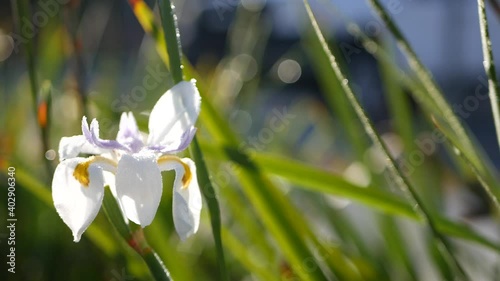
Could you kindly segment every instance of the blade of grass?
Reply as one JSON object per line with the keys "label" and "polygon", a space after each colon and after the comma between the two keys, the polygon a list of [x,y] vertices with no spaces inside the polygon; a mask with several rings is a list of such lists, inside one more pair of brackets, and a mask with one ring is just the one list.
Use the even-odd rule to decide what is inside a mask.
{"label": "blade of grass", "polygon": [[328,55],[331,66],[333,68],[337,78],[342,84],[344,92],[362,123],[366,132],[372,140],[375,145],[383,154],[387,161],[387,167],[396,185],[404,192],[415,207],[416,211],[420,213],[429,227],[438,244],[450,263],[461,278],[468,280],[465,272],[452,253],[451,248],[446,239],[435,226],[434,218],[424,205],[415,189],[402,173],[400,169],[395,163],[387,148],[374,128],[370,120],[364,111],[349,84],[347,79],[338,64],[336,59],[330,51],[328,46],[321,32],[310,7],[307,0],[303,0],[310,21],[319,41],[320,41],[324,52]]}
{"label": "blade of grass", "polygon": [[[260,222],[255,220],[255,214],[249,204],[245,201],[243,196],[239,194],[238,190],[231,185],[229,181],[222,182],[222,180],[218,181],[219,177],[214,177],[213,182],[218,185],[221,193],[226,202],[224,205],[230,210],[232,222],[240,227],[241,227],[243,232],[248,239],[250,244],[255,245],[266,259],[266,262],[271,263],[276,260],[276,252],[267,240],[262,238],[262,232],[264,228]],[[222,167],[218,166],[220,170]],[[203,144],[202,147],[204,149]]]}
{"label": "blade of grass", "polygon": [[[394,215],[422,222],[422,218],[415,212],[414,208],[396,196],[391,193],[375,188],[368,189],[351,183],[336,175],[301,163],[295,160],[270,154],[256,152],[251,155],[251,158],[258,166],[263,168],[267,173],[282,177],[298,187],[322,194],[330,194],[338,196],[358,202],[387,214]],[[436,215],[436,225],[440,231],[450,236],[460,238],[478,243],[495,251],[500,251],[500,245],[489,240],[473,231],[467,226],[447,220],[447,219]],[[228,145],[216,144],[202,140],[200,143],[206,155],[218,160],[226,160],[221,150],[231,150],[230,154],[239,154],[238,149],[229,147]],[[245,157],[241,155],[234,157],[239,158]]]}
{"label": "blade of grass", "polygon": [[496,72],[495,64],[493,54],[489,32],[488,23],[485,7],[485,3],[484,0],[478,0],[478,9],[480,26],[482,47],[484,60],[483,62],[486,73],[488,77],[489,95],[491,103],[497,139],[499,145],[500,147],[500,117],[499,100],[498,96],[499,88]]}
{"label": "blade of grass", "polygon": [[[18,33],[24,38],[29,38],[23,44],[25,52],[32,99],[33,114],[38,117],[38,85],[35,64],[35,48],[33,34],[27,34],[27,28],[23,28],[23,23],[22,19],[32,19],[30,8],[30,1],[26,0],[11,0],[11,4],[13,12],[14,19]],[[39,126],[39,130],[42,146],[41,160],[43,161],[48,176],[52,175],[52,169],[49,162],[45,158],[45,152],[49,149],[48,139],[45,135],[44,128]]]}
{"label": "blade of grass", "polygon": [[160,57],[167,67],[170,65],[169,61],[169,57],[167,53],[166,45],[163,30],[158,27],[155,21],[155,17],[153,12],[146,3],[142,0],[128,0],[134,14],[145,32],[153,38],[156,45],[156,50]]}
{"label": "blade of grass", "polygon": [[498,203],[500,195],[500,191],[497,185],[494,175],[484,159],[488,158],[480,154],[463,126],[445,99],[442,93],[429,72],[421,62],[414,51],[397,26],[392,20],[379,0],[369,0],[369,2],[395,38],[399,47],[406,56],[410,66],[420,80],[426,91],[416,92],[420,94],[426,95],[425,99],[432,101],[434,109],[433,112],[436,116],[441,116],[451,128],[458,141],[462,144],[463,149],[462,153],[466,154],[468,159],[483,176],[489,185],[483,186],[485,189],[492,188],[486,191],[488,193],[498,210],[500,210],[500,204]]}
{"label": "blade of grass", "polygon": [[[313,39],[311,33],[307,32],[302,42],[305,50],[311,59],[313,68],[323,93],[333,93],[324,95],[326,102],[330,109],[339,119],[340,123],[344,126],[353,149],[356,154],[358,159],[363,159],[365,150],[369,145],[368,141],[363,134],[362,128],[353,111],[348,105],[348,101],[345,96],[340,94],[342,88],[338,80],[332,78],[334,74],[328,63],[328,60],[324,53],[313,51],[321,48],[318,41]],[[335,44],[330,45],[335,46]]]}
{"label": "blade of grass", "polygon": [[[203,155],[198,143],[196,135],[190,146],[190,152],[197,166],[197,176],[204,197],[208,205],[211,221],[212,231],[215,242],[219,268],[220,280],[229,280],[229,278],[225,263],[224,252],[222,244],[221,233],[220,210],[218,200],[215,194],[205,162]],[[158,0],[164,35],[167,53],[170,59],[170,70],[175,84],[180,83],[184,78],[181,60],[182,55],[181,50],[180,33],[177,24],[177,20],[174,10],[173,3],[169,0]]]}
{"label": "blade of grass", "polygon": [[[433,119],[435,125],[443,134],[447,142],[451,144],[455,149],[456,154],[463,159],[470,168],[476,177],[479,182],[485,187],[486,192],[488,192],[492,189],[488,182],[483,177],[473,164],[466,154],[462,153],[463,149],[460,143],[453,138],[453,134],[443,126],[439,122],[437,119]],[[490,201],[494,197],[493,194],[488,194]]]}
{"label": "blade of grass", "polygon": [[222,228],[222,237],[225,241],[225,245],[230,249],[233,254],[233,257],[237,259],[248,271],[257,276],[259,280],[266,280],[271,281],[279,279],[279,278],[276,274],[272,274],[269,266],[264,267],[261,265],[255,263],[255,258],[250,256],[250,253],[247,248],[247,245],[237,239],[230,231],[225,228]]}
{"label": "blade of grass", "polygon": [[[371,48],[365,47],[379,62],[381,64],[392,69],[392,75],[389,79],[393,83],[395,76],[399,84],[407,89],[422,109],[426,112],[432,112],[439,115],[439,109],[437,109],[433,103],[425,93],[425,90],[421,84],[416,82],[397,66],[391,57],[391,55],[385,51],[384,47],[377,42],[368,37],[359,27],[356,23],[346,19],[349,24],[348,30],[356,39],[361,41],[364,46],[372,46]],[[446,148],[452,161],[456,164],[461,174],[467,175],[470,174],[467,165],[460,160],[453,151],[455,149],[446,143]],[[417,173],[427,173],[427,171],[421,171],[417,168],[418,172],[412,176],[416,181],[422,180],[422,176]],[[410,151],[419,151],[420,149],[412,142],[404,147],[414,147],[410,149]],[[430,115],[425,114],[426,120],[431,126],[433,126]],[[439,199],[431,194],[432,198],[428,198],[435,202]],[[422,183],[427,186],[432,190],[433,186],[426,183]]]}
{"label": "blade of grass", "polygon": [[221,228],[220,209],[217,197],[212,184],[204,158],[196,137],[195,137],[191,146],[190,147],[190,152],[194,159],[197,167],[197,176],[204,197],[208,206],[212,228],[212,231],[215,243],[218,260],[220,280],[229,280],[229,275],[226,268],[223,245],[221,235]]}
{"label": "blade of grass", "polygon": [[[230,143],[236,146],[240,143],[229,128],[224,120],[220,117],[215,109],[209,102],[205,101],[202,105],[202,109],[200,114],[200,118],[205,128],[207,128],[214,137],[216,139],[222,141],[226,143]],[[198,79],[198,87],[201,93],[204,94],[203,80],[199,78],[193,69],[188,62],[185,62],[185,68],[188,77]],[[455,235],[460,235],[464,233],[459,232]],[[489,247],[495,248],[494,243]],[[261,173],[257,172],[256,174],[258,175]],[[488,241],[483,243],[488,244]],[[478,241],[482,241],[479,238]],[[474,233],[471,235],[474,236]]]}

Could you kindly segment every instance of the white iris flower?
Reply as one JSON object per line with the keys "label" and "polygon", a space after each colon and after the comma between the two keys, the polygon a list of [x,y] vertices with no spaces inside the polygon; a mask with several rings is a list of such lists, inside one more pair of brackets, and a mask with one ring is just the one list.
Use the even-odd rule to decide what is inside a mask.
{"label": "white iris flower", "polygon": [[[52,194],[56,210],[64,222],[72,231],[75,243],[79,241],[82,234],[98,214],[103,198],[105,185],[109,185],[124,214],[125,218],[144,227],[151,224],[159,205],[162,193],[162,180],[161,171],[175,170],[175,177],[173,189],[173,219],[176,230],[183,241],[198,230],[202,201],[197,179],[195,162],[188,158],[179,158],[173,154],[181,151],[188,147],[196,132],[195,123],[200,111],[201,98],[194,82],[182,81],[166,92],[158,101],[151,112],[148,125],[149,133],[148,139],[139,131],[134,117],[131,112],[122,114],[116,140],[104,140],[99,137],[99,124],[95,119],[88,125],[86,117],[82,119],[82,135],[62,138],[59,145],[59,156],[61,161],[55,171],[52,184]],[[77,157],[81,153],[94,155],[87,158]]]}

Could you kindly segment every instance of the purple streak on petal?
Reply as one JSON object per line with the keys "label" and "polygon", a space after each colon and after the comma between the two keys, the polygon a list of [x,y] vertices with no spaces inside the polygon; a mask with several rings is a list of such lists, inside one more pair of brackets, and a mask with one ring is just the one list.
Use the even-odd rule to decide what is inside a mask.
{"label": "purple streak on petal", "polygon": [[197,129],[198,128],[194,127],[194,126],[185,131],[181,137],[181,142],[179,146],[175,151],[171,152],[172,153],[179,152],[184,150],[189,146],[193,139],[196,133]]}
{"label": "purple streak on petal", "polygon": [[124,146],[128,147],[132,152],[139,152],[143,148],[144,144],[139,130],[135,119],[132,112],[127,113],[123,112],[121,117],[119,131],[117,135],[117,141]]}
{"label": "purple streak on petal", "polygon": [[86,116],[83,116],[82,121],[81,128],[82,126],[82,133],[88,142],[92,144],[93,145],[95,145],[93,141],[91,131],[90,133],[89,127]]}
{"label": "purple streak on petal", "polygon": [[[98,147],[106,149],[117,149],[131,152],[130,151],[127,147],[114,140],[104,140],[99,138],[99,125],[96,119],[93,119],[90,125],[90,134],[91,140],[88,141]],[[84,134],[85,136],[85,131]]]}
{"label": "purple streak on petal", "polygon": [[166,145],[159,145],[149,146],[148,149],[157,153],[167,154],[171,154],[175,153],[180,152],[187,148],[193,139],[197,130],[197,128],[193,126],[185,131],[181,136],[179,145],[176,147],[174,147]]}

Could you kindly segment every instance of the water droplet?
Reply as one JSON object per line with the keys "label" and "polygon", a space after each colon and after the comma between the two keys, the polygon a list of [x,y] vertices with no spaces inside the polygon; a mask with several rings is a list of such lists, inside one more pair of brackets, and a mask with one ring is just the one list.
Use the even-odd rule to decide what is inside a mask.
{"label": "water droplet", "polygon": [[348,79],[344,79],[342,82],[343,85],[347,85],[349,83]]}

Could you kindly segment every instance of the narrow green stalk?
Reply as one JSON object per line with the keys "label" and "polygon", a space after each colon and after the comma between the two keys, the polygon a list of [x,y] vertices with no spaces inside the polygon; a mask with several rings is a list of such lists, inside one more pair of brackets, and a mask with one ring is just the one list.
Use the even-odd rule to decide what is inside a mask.
{"label": "narrow green stalk", "polygon": [[[202,193],[207,203],[211,219],[211,223],[213,235],[215,242],[218,259],[218,263],[220,276],[220,280],[229,280],[228,274],[225,264],[224,252],[222,247],[221,230],[220,213],[219,204],[213,188],[205,162],[196,136],[195,136],[190,147],[190,151],[197,166],[197,175]],[[171,0],[158,0],[163,29],[165,36],[166,47],[170,65],[170,70],[175,84],[183,81],[184,77],[183,73],[182,56],[180,40],[180,33],[177,24],[177,19],[174,10],[174,6]]]}
{"label": "narrow green stalk", "polygon": [[156,281],[169,281],[171,280],[170,275],[163,262],[156,252],[151,248],[148,246],[147,250],[150,250],[142,254],[142,257],[146,263]]}
{"label": "narrow green stalk", "polygon": [[493,115],[494,122],[496,130],[497,140],[500,148],[500,108],[498,95],[499,89],[498,81],[496,76],[496,72],[489,31],[487,17],[485,8],[485,4],[484,0],[478,0],[478,9],[480,26],[482,47],[484,60],[483,64],[488,77],[489,95],[491,103]]}
{"label": "narrow green stalk", "polygon": [[174,6],[171,0],[158,0],[163,29],[164,30],[167,52],[169,56],[170,60],[170,69],[175,84],[183,81],[183,67],[181,61],[182,54],[181,53],[181,48],[180,35],[177,24],[177,19],[174,10]]}
{"label": "narrow green stalk", "polygon": [[229,280],[225,263],[221,235],[221,230],[220,209],[213,186],[211,182],[203,155],[196,137],[195,137],[190,148],[190,152],[195,160],[197,168],[197,177],[204,197],[207,203],[210,215],[213,236],[215,241],[216,251],[219,258],[219,268],[220,280]]}
{"label": "narrow green stalk", "polygon": [[403,53],[407,56],[409,65],[414,71],[426,90],[429,96],[448,124],[456,134],[459,141],[463,143],[466,150],[471,152],[469,156],[474,163],[480,163],[481,159],[476,152],[475,148],[464,128],[459,120],[443,96],[440,89],[433,79],[431,75],[420,60],[402,33],[392,20],[379,0],[368,0],[395,38],[398,45]]}
{"label": "narrow green stalk", "polygon": [[[23,38],[28,39],[23,45],[25,50],[28,72],[29,76],[30,90],[32,98],[32,109],[35,116],[38,116],[38,86],[35,65],[35,49],[33,41],[35,35],[24,32],[26,29],[22,27],[22,23],[21,19],[31,19],[32,17],[30,11],[30,2],[26,0],[11,0],[14,19],[18,34]],[[52,169],[49,162],[45,158],[45,153],[48,149],[48,138],[44,136],[44,128],[40,127],[40,136],[42,140],[42,159],[50,176]]]}
{"label": "narrow green stalk", "polygon": [[126,222],[120,209],[117,202],[111,192],[109,186],[105,186],[105,192],[102,205],[105,213],[108,219],[121,236],[128,242],[132,237],[132,232],[129,227],[129,226]]}
{"label": "narrow green stalk", "polygon": [[323,50],[328,56],[331,65],[337,78],[341,82],[344,92],[354,109],[358,117],[361,121],[365,130],[375,145],[384,155],[387,160],[387,168],[391,175],[396,185],[406,194],[418,213],[422,216],[439,244],[444,255],[448,257],[448,261],[455,268],[462,278],[468,280],[465,272],[454,256],[448,243],[444,236],[438,230],[432,216],[423,203],[415,189],[404,175],[400,169],[395,163],[386,146],[381,139],[352,90],[346,77],[342,71],[336,59],[329,49],[324,37],[321,32],[310,7],[307,0],[303,1],[312,26],[317,36],[321,43]]}
{"label": "narrow green stalk", "polygon": [[103,207],[106,215],[110,222],[130,247],[134,249],[143,259],[147,265],[151,273],[156,281],[171,281],[170,275],[163,262],[157,254],[149,245],[144,235],[143,230],[141,227],[132,223],[127,224],[117,202],[111,192],[109,186],[106,186],[103,201]]}

